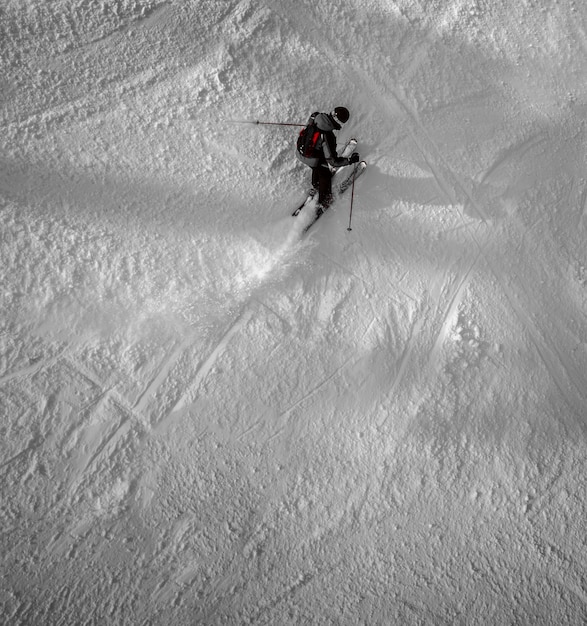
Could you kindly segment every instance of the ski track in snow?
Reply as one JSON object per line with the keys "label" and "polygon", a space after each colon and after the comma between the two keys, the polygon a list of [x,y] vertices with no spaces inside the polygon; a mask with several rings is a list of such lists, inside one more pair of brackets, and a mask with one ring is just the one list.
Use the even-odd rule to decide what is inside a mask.
{"label": "ski track in snow", "polygon": [[[587,435],[587,301],[585,127],[587,14],[578,3],[448,2],[425,5],[411,0],[288,4],[277,0],[209,0],[196,6],[152,0],[44,4],[9,0],[0,14],[1,122],[0,194],[2,310],[0,329],[0,398],[3,584],[0,621],[11,624],[422,623],[582,623],[587,621],[585,448]],[[302,238],[306,215],[288,216],[310,175],[292,156],[293,129],[236,123],[240,120],[303,121],[311,110],[340,104],[350,107],[351,119],[338,138],[359,137],[358,151],[370,164],[355,190],[352,232],[346,231],[350,198],[346,195]]]}
{"label": "ski track in snow", "polygon": [[187,393],[181,396],[170,412],[181,410],[187,402],[186,397],[189,393],[189,387],[193,387],[197,391],[199,387],[207,377],[219,356],[226,347],[232,336],[238,333],[241,329],[253,315],[253,311],[245,311],[232,323],[226,332],[213,348],[208,357],[198,366],[194,380],[188,387]]}

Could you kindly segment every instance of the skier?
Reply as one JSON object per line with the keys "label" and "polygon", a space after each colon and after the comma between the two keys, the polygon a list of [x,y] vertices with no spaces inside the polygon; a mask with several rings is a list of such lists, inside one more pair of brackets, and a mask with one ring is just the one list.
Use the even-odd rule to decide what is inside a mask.
{"label": "skier", "polygon": [[359,162],[359,154],[353,153],[349,158],[337,156],[335,130],[340,130],[343,124],[347,122],[350,115],[348,109],[344,107],[337,107],[330,113],[324,113],[316,112],[311,115],[305,128],[300,134],[296,153],[301,162],[312,168],[312,182],[313,194],[318,193],[318,203],[317,214],[319,215],[326,211],[332,202],[332,184],[333,168],[340,167]]}

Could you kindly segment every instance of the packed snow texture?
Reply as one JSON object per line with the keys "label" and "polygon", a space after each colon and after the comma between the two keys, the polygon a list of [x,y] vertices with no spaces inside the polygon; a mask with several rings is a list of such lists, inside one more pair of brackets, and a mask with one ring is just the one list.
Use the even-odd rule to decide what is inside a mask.
{"label": "packed snow texture", "polygon": [[[587,622],[587,211],[586,136],[587,6],[575,0],[295,0],[201,0],[193,2],[150,0],[4,0],[0,9],[1,114],[0,217],[1,228],[0,409],[2,567],[0,622],[7,624],[578,624]],[[350,230],[350,194],[342,196],[306,236],[301,236],[302,219],[289,216],[309,185],[310,171],[294,158],[297,128],[246,122],[304,123],[310,113],[340,105],[352,111],[338,143],[354,136],[369,167],[356,184]]]}

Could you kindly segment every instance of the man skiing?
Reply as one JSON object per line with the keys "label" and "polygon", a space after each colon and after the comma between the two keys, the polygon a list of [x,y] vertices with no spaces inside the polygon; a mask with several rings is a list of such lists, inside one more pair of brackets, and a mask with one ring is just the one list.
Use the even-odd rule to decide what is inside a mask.
{"label": "man skiing", "polygon": [[296,153],[301,162],[312,168],[312,183],[313,193],[318,192],[318,215],[322,214],[332,203],[332,179],[335,168],[359,162],[359,154],[353,153],[349,158],[337,156],[335,130],[340,130],[343,124],[347,122],[350,116],[348,109],[344,107],[337,107],[330,113],[324,113],[316,112],[311,115],[305,128],[299,135]]}

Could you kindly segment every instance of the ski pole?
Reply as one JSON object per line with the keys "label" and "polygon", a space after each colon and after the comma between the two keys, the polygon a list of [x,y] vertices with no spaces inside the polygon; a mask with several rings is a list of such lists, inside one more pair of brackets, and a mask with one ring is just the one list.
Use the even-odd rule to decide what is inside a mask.
{"label": "ski pole", "polygon": [[349,225],[347,229],[347,231],[351,231],[352,229],[351,227],[352,215],[354,196],[355,180],[356,168],[353,172],[352,184],[351,191],[351,201],[350,206],[349,221]]}
{"label": "ski pole", "polygon": [[247,120],[229,120],[233,123],[251,124],[260,125],[270,125],[285,126],[289,126],[304,127],[305,124],[294,123],[272,122],[263,121],[257,120],[253,121]]}

